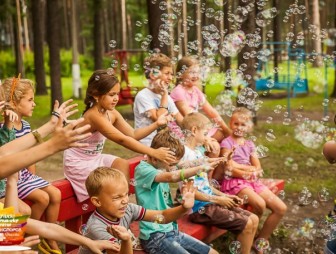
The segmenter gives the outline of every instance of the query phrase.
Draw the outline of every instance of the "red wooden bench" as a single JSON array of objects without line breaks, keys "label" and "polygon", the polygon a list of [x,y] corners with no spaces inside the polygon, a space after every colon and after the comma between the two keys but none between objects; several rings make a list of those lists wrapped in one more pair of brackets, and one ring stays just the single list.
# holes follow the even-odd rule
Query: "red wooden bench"
[{"label": "red wooden bench", "polygon": [[[74,232],[78,233],[81,225],[85,224],[91,214],[94,210],[94,207],[89,200],[81,203],[77,202],[74,192],[69,181],[65,179],[53,181],[53,185],[61,190],[62,197],[59,216],[58,220],[65,223],[66,228]],[[203,225],[191,223],[186,215],[178,220],[179,230],[207,243],[209,243],[226,232],[225,230],[222,230],[215,227],[210,227]],[[273,192],[277,193],[284,189],[285,180],[267,179],[263,179],[263,181]],[[142,155],[128,160],[130,165],[130,179],[134,178],[134,174],[135,168],[143,157]],[[66,253],[77,253],[77,246],[70,245],[66,245]],[[139,233],[138,222],[134,222],[131,226],[132,231],[137,237]],[[134,187],[130,185],[130,193],[134,193]],[[134,251],[135,254],[146,253],[142,251]]]}]

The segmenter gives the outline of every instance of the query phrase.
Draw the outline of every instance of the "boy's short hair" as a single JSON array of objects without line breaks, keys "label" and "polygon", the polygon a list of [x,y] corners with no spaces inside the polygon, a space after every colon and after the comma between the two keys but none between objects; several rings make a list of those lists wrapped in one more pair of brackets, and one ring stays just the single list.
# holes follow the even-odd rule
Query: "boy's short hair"
[{"label": "boy's short hair", "polygon": [[86,188],[88,193],[90,197],[99,195],[101,191],[104,181],[108,179],[118,180],[123,179],[127,182],[127,181],[124,174],[120,171],[116,169],[108,167],[99,167],[95,169],[95,170],[91,172],[85,182]]},{"label": "boy's short hair", "polygon": [[192,112],[194,113],[190,113],[185,116],[182,122],[182,129],[189,130],[191,130],[194,126],[200,129],[202,129],[210,126],[210,121],[206,116],[202,114],[197,112]]},{"label": "boy's short hair", "polygon": [[176,160],[177,159],[181,159],[183,156],[185,151],[184,146],[180,141],[180,140],[174,137],[172,132],[167,128],[165,128],[157,133],[154,137],[151,144],[151,148],[156,149],[163,147],[169,148],[169,149],[175,153]]},{"label": "boy's short hair", "polygon": [[149,76],[153,68],[154,69],[161,70],[165,67],[172,67],[172,63],[171,59],[167,56],[161,53],[156,53],[152,54],[146,58],[145,57],[144,63],[145,75],[148,80],[149,78]]}]

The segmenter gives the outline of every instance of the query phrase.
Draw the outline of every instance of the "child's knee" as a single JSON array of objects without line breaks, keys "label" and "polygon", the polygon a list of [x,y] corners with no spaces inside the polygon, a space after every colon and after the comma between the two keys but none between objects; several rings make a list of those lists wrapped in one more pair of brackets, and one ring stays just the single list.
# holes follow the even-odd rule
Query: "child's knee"
[{"label": "child's knee", "polygon": [[253,214],[251,214],[249,218],[252,222],[254,226],[258,226],[259,222],[259,217],[257,215]]},{"label": "child's knee", "polygon": [[287,210],[287,205],[285,203],[281,202],[277,207],[274,212],[275,212],[280,215],[283,216],[284,216]]},{"label": "child's knee", "polygon": [[61,191],[57,188],[53,186],[50,186],[49,193],[48,191],[49,195],[50,203],[60,203],[61,201]]},{"label": "child's knee", "polygon": [[36,199],[32,200],[34,203],[38,203],[38,204],[43,206],[46,207],[49,205],[50,199],[49,195],[48,193],[44,191],[40,191],[39,196],[38,194]]},{"label": "child's knee", "polygon": [[21,203],[20,201],[19,208],[19,212],[24,215],[28,215],[30,216],[32,212],[31,209],[31,207],[29,205],[22,201]]}]

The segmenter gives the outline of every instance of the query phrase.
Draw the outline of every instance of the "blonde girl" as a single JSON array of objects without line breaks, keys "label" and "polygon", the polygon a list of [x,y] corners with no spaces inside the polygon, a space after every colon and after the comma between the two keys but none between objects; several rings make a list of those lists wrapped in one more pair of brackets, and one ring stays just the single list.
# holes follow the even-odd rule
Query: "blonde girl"
[{"label": "blonde girl", "polygon": [[[23,169],[19,172],[18,187],[18,194],[19,198],[32,202],[31,209],[31,218],[39,220],[44,212],[46,221],[52,223],[56,223],[58,217],[61,198],[61,194],[59,190],[43,179],[35,174],[35,164]],[[3,81],[2,87],[4,91],[7,104],[18,116],[13,123],[16,138],[21,137],[31,132],[30,124],[22,118],[27,117],[31,117],[34,109],[36,105],[34,101],[34,90],[33,81],[26,79],[14,78],[10,78]],[[46,240],[43,247],[48,250],[52,250],[51,253],[57,254],[61,254],[61,252],[56,241],[50,240]]]}]

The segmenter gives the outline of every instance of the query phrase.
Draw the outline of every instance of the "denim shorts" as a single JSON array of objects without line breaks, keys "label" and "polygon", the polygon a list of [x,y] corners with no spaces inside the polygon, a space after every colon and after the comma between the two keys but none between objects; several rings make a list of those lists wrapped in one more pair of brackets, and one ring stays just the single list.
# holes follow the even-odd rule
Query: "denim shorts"
[{"label": "denim shorts", "polygon": [[324,250],[324,254],[336,254],[336,239],[334,239],[332,240],[327,242]]},{"label": "denim shorts", "polygon": [[141,240],[141,243],[144,249],[147,253],[154,254],[160,253],[165,254],[207,254],[210,250],[210,246],[184,233],[175,230],[168,232],[156,232],[151,234],[149,240]]}]

